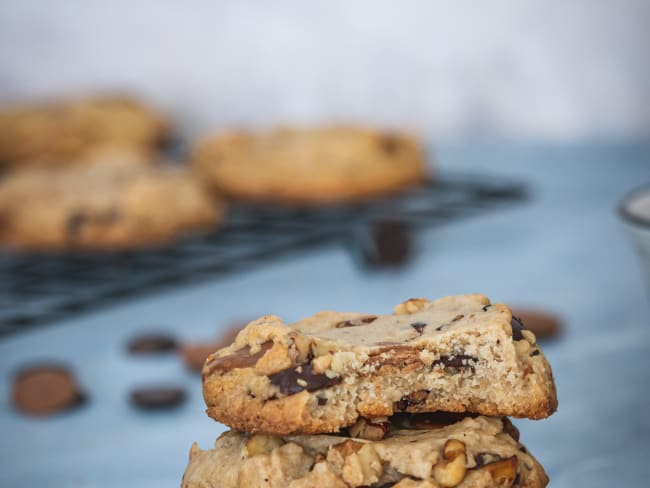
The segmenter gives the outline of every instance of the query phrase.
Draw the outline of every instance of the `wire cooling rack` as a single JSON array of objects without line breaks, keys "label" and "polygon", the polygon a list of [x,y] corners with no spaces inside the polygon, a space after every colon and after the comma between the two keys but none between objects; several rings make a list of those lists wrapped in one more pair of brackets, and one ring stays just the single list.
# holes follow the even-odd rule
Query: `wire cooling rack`
[{"label": "wire cooling rack", "polygon": [[48,255],[0,254],[0,337],[12,334],[147,292],[221,276],[255,266],[261,262],[320,245],[349,241],[352,234],[377,222],[386,221],[407,223],[411,229],[437,225],[520,201],[526,197],[525,187],[518,183],[477,175],[447,175],[395,196],[352,205],[306,208],[244,204],[232,205],[227,224],[213,233],[192,237],[161,249],[104,254],[66,254]]}]

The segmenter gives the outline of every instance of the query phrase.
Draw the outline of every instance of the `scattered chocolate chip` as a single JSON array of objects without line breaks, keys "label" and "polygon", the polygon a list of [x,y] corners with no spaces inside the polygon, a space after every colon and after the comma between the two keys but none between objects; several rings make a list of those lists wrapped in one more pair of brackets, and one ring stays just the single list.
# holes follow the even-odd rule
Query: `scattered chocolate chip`
[{"label": "scattered chocolate chip", "polygon": [[504,432],[505,432],[511,436],[515,441],[519,441],[520,434],[518,429],[508,418],[504,417],[502,418],[503,428]]},{"label": "scattered chocolate chip", "polygon": [[21,370],[15,376],[12,393],[12,399],[14,407],[21,412],[33,416],[47,416],[81,405],[85,400],[85,396],[80,390],[72,373],[63,366],[51,364],[28,367]]},{"label": "scattered chocolate chip", "polygon": [[175,338],[165,333],[154,332],[137,336],[131,339],[128,344],[128,351],[132,354],[145,354],[170,352],[176,350],[178,344]]},{"label": "scattered chocolate chip", "polygon": [[398,266],[404,264],[407,260],[410,254],[411,248],[411,243],[410,228],[406,222],[395,220],[383,220],[374,222],[368,232],[370,238],[363,247],[363,252],[366,263],[376,266]]},{"label": "scattered chocolate chip", "polygon": [[416,323],[411,323],[410,326],[416,330],[419,334],[422,334],[424,329],[427,325],[426,323],[422,322],[414,322]]},{"label": "scattered chocolate chip", "polygon": [[446,368],[452,368],[457,369],[470,368],[474,373],[474,367],[473,363],[478,361],[478,358],[472,356],[461,354],[446,356],[441,356],[440,359],[433,361],[432,366],[442,365]]},{"label": "scattered chocolate chip", "polygon": [[341,377],[330,378],[323,374],[314,373],[311,363],[293,368],[289,368],[269,376],[271,383],[279,388],[281,393],[288,395],[292,395],[300,392],[306,390],[310,392],[333,386],[341,382]]},{"label": "scattered chocolate chip", "polygon": [[203,366],[208,356],[216,351],[220,348],[217,342],[208,343],[210,342],[201,343],[185,344],[178,349],[186,367],[190,370],[196,372],[201,372]]},{"label": "scattered chocolate chip", "polygon": [[513,314],[511,321],[512,334],[513,340],[518,341],[523,339],[522,331],[524,330],[524,326],[522,322],[516,317]]},{"label": "scattered chocolate chip", "polygon": [[147,387],[136,389],[131,391],[130,396],[131,403],[135,406],[142,409],[151,410],[163,409],[177,407],[185,401],[186,397],[185,390],[178,387]]},{"label": "scattered chocolate chip", "polygon": [[207,374],[211,374],[215,372],[227,372],[237,368],[245,368],[254,366],[257,362],[273,345],[273,341],[267,341],[261,345],[260,349],[257,353],[253,354],[250,353],[250,347],[247,346],[230,355],[212,359],[207,365]]},{"label": "scattered chocolate chip", "polygon": [[513,315],[517,316],[521,322],[525,324],[526,329],[534,333],[537,339],[546,339],[553,338],[561,334],[562,329],[561,320],[554,314],[539,310],[527,309],[518,309],[513,311]]},{"label": "scattered chocolate chip", "polygon": [[323,406],[327,404],[328,400],[327,398],[318,398],[318,404],[319,406]]},{"label": "scattered chocolate chip", "polygon": [[362,317],[345,321],[340,322],[335,325],[335,328],[342,328],[359,326],[371,323],[377,319],[377,316],[365,316],[367,317]]}]

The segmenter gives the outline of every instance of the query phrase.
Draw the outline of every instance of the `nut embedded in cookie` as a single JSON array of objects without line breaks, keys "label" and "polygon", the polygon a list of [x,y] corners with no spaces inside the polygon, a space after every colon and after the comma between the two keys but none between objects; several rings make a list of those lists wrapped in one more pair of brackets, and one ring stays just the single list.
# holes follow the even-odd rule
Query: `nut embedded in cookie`
[{"label": "nut embedded in cookie", "polygon": [[249,432],[281,435],[334,432],[349,426],[360,433],[365,429],[353,425],[362,417],[369,419],[388,416],[398,412],[470,412],[483,415],[506,415],[536,419],[544,418],[555,412],[557,401],[551,369],[533,334],[514,318],[506,304],[492,304],[482,295],[459,295],[436,300],[412,299],[397,306],[395,314],[386,316],[371,314],[323,312],[287,326],[278,317],[266,316],[248,325],[231,345],[215,353],[203,369],[203,389],[209,416],[235,429]]}]

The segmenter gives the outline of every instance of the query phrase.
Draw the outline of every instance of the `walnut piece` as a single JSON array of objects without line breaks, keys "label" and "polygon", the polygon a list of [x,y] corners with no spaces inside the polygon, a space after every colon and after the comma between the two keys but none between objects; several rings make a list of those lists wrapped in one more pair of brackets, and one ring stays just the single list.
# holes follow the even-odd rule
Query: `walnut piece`
[{"label": "walnut piece", "polygon": [[441,487],[446,488],[456,487],[465,477],[467,460],[465,446],[462,442],[455,439],[450,439],[445,444],[443,450],[443,456],[444,460],[434,466],[433,471],[434,477]]}]

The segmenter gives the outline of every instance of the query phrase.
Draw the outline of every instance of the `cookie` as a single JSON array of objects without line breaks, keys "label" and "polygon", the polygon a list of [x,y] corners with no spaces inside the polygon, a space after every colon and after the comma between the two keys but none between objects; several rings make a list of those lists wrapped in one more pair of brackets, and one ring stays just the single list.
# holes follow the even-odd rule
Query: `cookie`
[{"label": "cookie", "polygon": [[110,250],[127,249],[162,244],[181,234],[193,231],[214,229],[223,215],[222,206],[190,175],[179,169],[133,165],[126,161],[110,165],[98,164],[68,168],[36,168],[13,172],[0,181],[0,244],[19,249],[56,251],[70,249]]},{"label": "cookie", "polygon": [[309,129],[279,129],[258,133],[234,132],[209,137],[197,143],[192,156],[193,166],[202,179],[224,194],[237,199],[294,204],[320,204],[349,202],[389,194],[422,181],[425,177],[425,164],[422,147],[408,135],[397,133],[382,133],[367,129],[347,127],[326,127]]},{"label": "cookie", "polygon": [[191,447],[190,460],[182,480],[182,488],[229,488],[265,486],[271,488],[355,487],[432,488],[448,487],[471,488],[505,487],[534,488],[547,486],[548,478],[540,464],[517,439],[512,437],[508,419],[480,417],[466,418],[447,424],[427,426],[423,429],[403,427],[392,419],[386,421],[386,435],[379,439],[369,440],[348,435],[328,435],[278,436],[254,435],[231,431],[225,433],[216,441],[214,449],[203,451],[195,444]]},{"label": "cookie", "polygon": [[435,300],[411,299],[397,306],[393,315],[323,312],[287,326],[277,316],[265,316],[249,324],[230,346],[209,356],[203,369],[203,390],[208,415],[236,430],[279,435],[335,432],[354,423],[358,417],[370,418],[391,415],[396,412],[472,412],[484,415],[503,415],[540,419],[551,415],[557,407],[556,391],[550,366],[532,334],[514,319],[507,305],[493,304],[483,295],[459,295]]},{"label": "cookie", "polygon": [[48,416],[74,407],[82,403],[84,397],[72,372],[60,365],[40,365],[23,369],[16,376],[13,383],[12,400],[14,407],[21,412],[33,416]]},{"label": "cookie", "polygon": [[154,152],[169,133],[169,124],[162,116],[140,102],[126,97],[97,97],[75,100],[62,100],[45,103],[10,107],[0,110],[0,165],[11,167],[66,165],[77,163],[86,163],[102,156],[105,151],[112,151],[115,147],[128,148],[145,153]]}]

